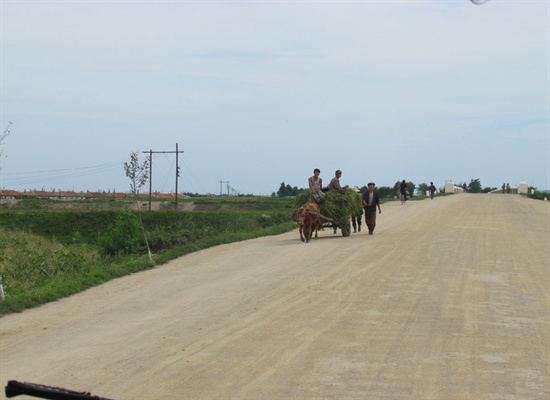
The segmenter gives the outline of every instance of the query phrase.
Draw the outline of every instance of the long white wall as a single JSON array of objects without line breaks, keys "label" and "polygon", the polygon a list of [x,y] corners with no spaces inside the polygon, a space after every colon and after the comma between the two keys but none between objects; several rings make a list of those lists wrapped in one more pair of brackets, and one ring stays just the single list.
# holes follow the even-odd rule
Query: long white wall
[{"label": "long white wall", "polygon": [[451,181],[445,183],[445,193],[456,193],[454,194],[462,193],[464,192],[463,188],[457,186],[452,182]]},{"label": "long white wall", "polygon": [[[528,194],[529,186],[527,182],[522,181],[516,186],[510,186],[510,193],[515,194]],[[457,186],[451,181],[445,183],[445,193],[465,193],[462,187]],[[501,193],[502,189],[499,188],[489,193]]]}]

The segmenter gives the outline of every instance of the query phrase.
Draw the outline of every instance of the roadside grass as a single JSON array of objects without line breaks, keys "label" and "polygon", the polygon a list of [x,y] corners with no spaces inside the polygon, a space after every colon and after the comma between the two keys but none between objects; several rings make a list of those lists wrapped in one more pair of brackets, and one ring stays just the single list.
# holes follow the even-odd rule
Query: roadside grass
[{"label": "roadside grass", "polygon": [[210,211],[227,209],[236,210],[255,210],[259,211],[278,210],[292,210],[293,199],[273,197],[252,197],[244,196],[242,197],[229,198],[223,197],[219,198],[215,197],[193,198],[185,199],[184,202],[192,202],[195,206],[195,210]]},{"label": "roadside grass", "polygon": [[115,278],[159,266],[180,256],[214,246],[263,236],[280,234],[297,228],[292,219],[288,200],[279,207],[273,207],[263,211],[240,211],[236,210],[184,212],[168,211],[150,211],[141,213],[148,238],[153,246],[154,266],[150,262],[144,246],[139,253],[105,255],[101,250],[98,238],[103,234],[112,230],[118,216],[129,211],[87,211],[38,209],[22,210],[0,210],[0,276],[6,298],[0,301],[0,316],[25,310],[81,292]]},{"label": "roadside grass", "polygon": [[0,274],[4,291],[6,295],[5,299],[0,302],[0,315],[10,312],[15,312],[44,303],[74,293],[86,283],[79,278],[103,264],[96,251],[87,245],[67,246],[53,240],[34,234],[22,231],[13,231],[0,227]]}]

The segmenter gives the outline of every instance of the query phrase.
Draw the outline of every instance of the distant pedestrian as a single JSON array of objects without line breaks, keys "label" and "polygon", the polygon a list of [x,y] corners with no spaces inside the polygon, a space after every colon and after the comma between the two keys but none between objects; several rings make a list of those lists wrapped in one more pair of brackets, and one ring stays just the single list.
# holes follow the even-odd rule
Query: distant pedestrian
[{"label": "distant pedestrian", "polygon": [[504,182],[501,187],[503,195],[505,192],[505,190],[506,186]]},{"label": "distant pedestrian", "polygon": [[380,203],[378,194],[375,190],[375,185],[373,182],[369,182],[368,185],[369,190],[363,194],[363,202],[365,213],[365,219],[367,227],[368,227],[369,235],[373,235],[374,230],[376,225],[376,210],[378,207],[378,213],[381,213]]},{"label": "distant pedestrian", "polygon": [[509,194],[511,190],[510,187],[509,183],[507,183],[506,186],[506,192]]},{"label": "distant pedestrian", "polygon": [[401,180],[403,181],[400,184],[399,189],[401,204],[404,205],[407,199],[407,185],[405,180]]},{"label": "distant pedestrian", "polygon": [[429,190],[430,192],[430,198],[433,199],[436,189],[433,183],[434,182],[430,182]]}]

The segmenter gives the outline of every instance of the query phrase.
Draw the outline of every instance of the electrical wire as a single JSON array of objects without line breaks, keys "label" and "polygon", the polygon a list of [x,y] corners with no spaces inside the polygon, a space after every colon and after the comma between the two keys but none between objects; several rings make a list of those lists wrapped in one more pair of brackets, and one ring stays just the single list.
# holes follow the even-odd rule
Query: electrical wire
[{"label": "electrical wire", "polygon": [[38,183],[41,184],[46,182],[95,174],[116,169],[121,169],[124,162],[124,160],[120,160],[98,165],[64,169],[48,170],[30,171],[20,172],[2,173],[2,182],[3,186],[14,187]]},{"label": "electrical wire", "polygon": [[[185,154],[183,154],[182,159],[182,163],[186,168],[186,169],[199,187],[201,188],[202,192],[202,193],[206,194],[209,193],[205,188],[202,183],[193,169],[191,165],[185,156]],[[187,179],[184,179],[184,187],[188,187],[190,186],[186,184]],[[189,190],[181,190],[184,192],[191,192],[191,190],[187,189]]]}]

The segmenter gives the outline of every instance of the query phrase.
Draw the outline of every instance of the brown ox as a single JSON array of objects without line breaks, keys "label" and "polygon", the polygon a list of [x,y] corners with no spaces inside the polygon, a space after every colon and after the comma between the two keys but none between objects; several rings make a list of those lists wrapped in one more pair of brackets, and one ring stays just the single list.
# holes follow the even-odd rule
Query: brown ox
[{"label": "brown ox", "polygon": [[312,236],[314,229],[315,231],[315,238],[318,239],[318,226],[320,223],[320,209],[318,205],[314,203],[306,203],[301,207],[295,210],[293,214],[293,218],[298,222],[299,226],[300,238],[302,242],[309,242]]}]

